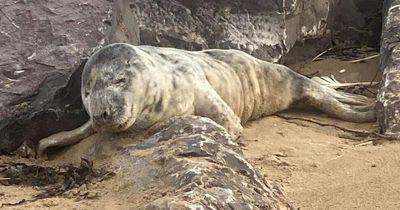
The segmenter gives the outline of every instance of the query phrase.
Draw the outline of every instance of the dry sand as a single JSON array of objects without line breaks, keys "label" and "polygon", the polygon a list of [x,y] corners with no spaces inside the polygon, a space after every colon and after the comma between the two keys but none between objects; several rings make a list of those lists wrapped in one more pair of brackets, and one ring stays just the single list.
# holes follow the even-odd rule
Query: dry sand
[{"label": "dry sand", "polygon": [[[337,135],[347,133],[328,126],[322,126],[300,120],[293,120],[289,121],[278,117],[271,116],[252,123],[244,130],[247,138],[243,143],[244,154],[266,179],[274,181],[282,186],[289,203],[301,209],[400,209],[400,178],[397,174],[400,170],[400,143],[386,143],[376,146],[369,144],[363,146],[362,142],[340,138]],[[311,115],[307,112],[302,118],[320,119],[321,122],[337,123],[337,125],[352,129],[360,129],[373,131],[375,126],[370,124],[357,124],[345,123]],[[291,115],[299,116],[299,112]]]}]

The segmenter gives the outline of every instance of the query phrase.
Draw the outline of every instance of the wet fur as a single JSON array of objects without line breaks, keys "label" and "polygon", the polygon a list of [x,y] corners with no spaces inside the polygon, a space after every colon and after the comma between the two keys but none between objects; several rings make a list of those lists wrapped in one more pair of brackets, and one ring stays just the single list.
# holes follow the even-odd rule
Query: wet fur
[{"label": "wet fur", "polygon": [[[263,61],[241,51],[235,50],[218,50],[188,51],[176,49],[146,46],[134,46],[126,44],[112,44],[101,49],[92,55],[85,67],[82,77],[82,97],[85,108],[91,117],[91,121],[97,129],[109,131],[122,131],[128,129],[144,129],[175,116],[186,115],[197,115],[210,118],[227,129],[230,134],[235,138],[242,132],[242,124],[255,119],[287,109],[299,102],[318,109],[330,115],[344,120],[358,122],[375,121],[375,102],[363,96],[339,92],[319,84],[303,76],[296,73],[284,66]],[[54,137],[51,141],[45,139],[40,142],[39,151],[43,152],[48,146],[58,146]],[[106,110],[114,115],[106,120],[93,116],[100,116]],[[70,132],[80,133],[82,130]],[[120,83],[123,77],[125,82]],[[86,132],[91,130],[88,126]]]}]

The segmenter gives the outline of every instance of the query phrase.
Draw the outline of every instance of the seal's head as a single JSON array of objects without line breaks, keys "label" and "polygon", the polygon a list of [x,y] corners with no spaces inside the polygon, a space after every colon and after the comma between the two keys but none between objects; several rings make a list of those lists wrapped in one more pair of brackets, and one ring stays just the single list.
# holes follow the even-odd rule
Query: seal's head
[{"label": "seal's head", "polygon": [[106,46],[100,49],[90,57],[84,68],[82,76],[82,92],[81,92],[83,103],[92,120],[95,129],[116,132],[123,131],[132,126],[136,119],[138,112],[138,108],[135,95],[135,91],[138,81],[134,66],[132,65],[135,61],[135,49],[131,46],[127,44],[118,43]]}]

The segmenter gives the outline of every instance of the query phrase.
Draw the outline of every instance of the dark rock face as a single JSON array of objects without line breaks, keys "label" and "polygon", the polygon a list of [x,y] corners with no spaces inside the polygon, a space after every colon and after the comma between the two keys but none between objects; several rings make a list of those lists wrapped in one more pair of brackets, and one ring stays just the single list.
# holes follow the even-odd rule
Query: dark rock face
[{"label": "dark rock face", "polygon": [[232,140],[223,127],[209,119],[193,116],[175,118],[167,121],[154,130],[152,135],[142,143],[125,149],[125,155],[115,160],[116,167],[121,167],[123,172],[132,184],[128,187],[134,191],[136,197],[150,194],[155,195],[142,203],[133,207],[137,209],[247,209],[277,209],[285,206],[278,202],[281,196],[278,189],[263,181],[252,166],[244,159],[239,146]]},{"label": "dark rock face", "polygon": [[382,10],[383,0],[340,0],[335,10],[335,20],[333,24],[334,35],[333,36],[333,41],[337,44],[342,45],[343,47],[366,46],[379,47],[380,37],[382,25]]},{"label": "dark rock face", "polygon": [[100,45],[104,42],[103,36],[106,25],[101,21],[109,16],[109,3],[105,0],[97,0],[89,2],[80,0],[52,1],[21,1],[3,0],[0,15],[0,146],[0,153],[12,151],[25,140],[37,140],[57,131],[72,129],[83,123],[87,118],[82,106],[80,96],[80,71],[85,58],[89,55],[89,50],[93,47]]},{"label": "dark rock face", "polygon": [[400,0],[386,0],[384,6],[385,13],[381,44],[381,49],[380,68],[383,72],[382,84],[378,94],[378,119],[381,130],[382,133],[400,139],[400,40],[398,36],[400,32]]},{"label": "dark rock face", "polygon": [[[13,111],[10,113],[3,113],[0,123],[0,153],[9,152],[20,146],[26,140],[36,140],[46,137],[49,133],[58,132],[67,129],[72,129],[79,126],[86,121],[88,117],[82,105],[80,94],[80,80],[84,61],[73,74],[68,77],[65,75],[59,78],[49,77],[54,80],[45,79],[38,87],[38,94],[17,104],[11,104],[9,109],[3,107],[3,110]],[[10,114],[8,117],[6,114]]]},{"label": "dark rock face", "polygon": [[165,1],[143,0],[131,0],[133,10],[137,16],[140,24],[142,44],[147,44],[197,50],[209,48],[232,48],[244,51],[264,60],[277,62],[283,55],[287,54],[296,42],[308,39],[321,38],[325,36],[329,18],[330,10],[335,5],[336,1],[321,0],[303,1],[292,0],[288,1],[263,1],[255,0],[245,1],[241,0],[229,1],[224,0],[220,1],[187,1],[179,0]]},{"label": "dark rock face", "polygon": [[[2,4],[2,10],[4,13],[1,17],[0,27],[1,31],[0,36],[2,50],[0,59],[1,65],[1,82],[2,96],[0,99],[0,106],[4,108],[12,101],[16,98],[29,97],[37,93],[37,89],[41,82],[52,74],[56,74],[59,77],[68,72],[74,70],[82,63],[81,59],[87,55],[87,49],[98,45],[103,37],[104,26],[102,24],[102,18],[107,17],[105,7],[108,3],[101,1],[91,4],[73,0],[63,1],[63,4],[56,1],[36,2],[38,1],[16,1],[6,0]],[[91,18],[89,19],[85,13],[89,10],[100,18],[97,20]]]}]

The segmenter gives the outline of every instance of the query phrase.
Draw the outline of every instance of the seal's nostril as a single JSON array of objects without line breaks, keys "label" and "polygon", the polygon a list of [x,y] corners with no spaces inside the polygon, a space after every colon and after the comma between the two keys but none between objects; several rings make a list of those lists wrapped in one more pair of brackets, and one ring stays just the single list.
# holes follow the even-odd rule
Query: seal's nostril
[{"label": "seal's nostril", "polygon": [[102,116],[103,120],[107,120],[108,118],[108,114],[106,110],[105,112],[103,112]]}]

